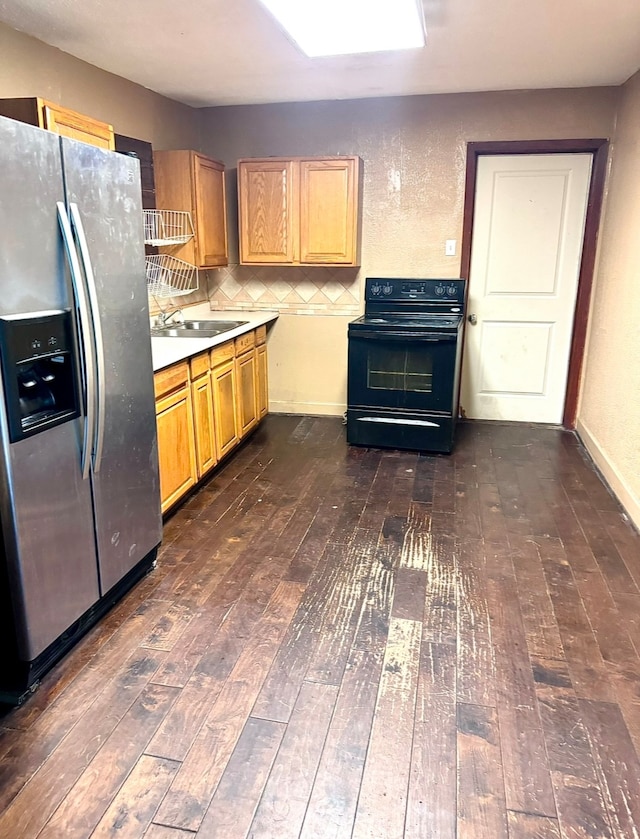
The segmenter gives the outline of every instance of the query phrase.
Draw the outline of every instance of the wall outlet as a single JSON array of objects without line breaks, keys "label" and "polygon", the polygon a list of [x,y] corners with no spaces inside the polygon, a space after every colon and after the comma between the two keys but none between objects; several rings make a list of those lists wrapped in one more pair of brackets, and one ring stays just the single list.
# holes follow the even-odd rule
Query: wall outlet
[{"label": "wall outlet", "polygon": [[453,239],[447,239],[445,242],[445,256],[456,256],[456,248],[457,240]]}]

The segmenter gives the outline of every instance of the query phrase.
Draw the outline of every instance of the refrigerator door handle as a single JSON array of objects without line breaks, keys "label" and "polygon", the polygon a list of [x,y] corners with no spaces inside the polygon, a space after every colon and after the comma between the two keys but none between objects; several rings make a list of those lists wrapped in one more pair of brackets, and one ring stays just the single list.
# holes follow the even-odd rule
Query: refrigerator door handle
[{"label": "refrigerator door handle", "polygon": [[72,281],[73,290],[80,323],[80,337],[82,345],[81,365],[84,383],[86,404],[86,414],[84,426],[81,461],[82,479],[87,480],[89,476],[91,463],[91,448],[92,440],[95,434],[95,403],[96,399],[95,386],[96,381],[94,352],[90,326],[91,322],[88,303],[82,278],[82,274],[69,219],[64,202],[57,202],[57,213]]},{"label": "refrigerator door handle", "polygon": [[106,366],[104,344],[100,317],[97,291],[89,249],[78,205],[74,203],[70,203],[69,207],[73,226],[83,265],[91,314],[91,321],[96,353],[97,391],[97,413],[96,432],[94,440],[93,469],[95,473],[99,472],[103,455],[105,431],[106,403],[105,378]]}]

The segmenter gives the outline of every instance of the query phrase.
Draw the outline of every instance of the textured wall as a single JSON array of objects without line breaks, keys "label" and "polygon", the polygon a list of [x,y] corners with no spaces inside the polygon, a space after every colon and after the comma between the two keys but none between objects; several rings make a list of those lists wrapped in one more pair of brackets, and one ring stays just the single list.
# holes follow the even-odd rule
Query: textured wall
[{"label": "textured wall", "polygon": [[592,454],[640,528],[640,72],[623,87],[613,142],[608,192],[600,241],[600,251],[594,291],[579,416],[579,431]]},{"label": "textured wall", "polygon": [[113,125],[116,132],[152,142],[156,148],[196,148],[199,137],[199,113],[188,107],[160,96],[138,85],[94,67],[42,42],[11,29],[0,23],[0,97],[40,96]]},{"label": "textured wall", "polygon": [[305,413],[339,415],[345,410],[346,378],[346,358],[347,346],[345,338],[350,317],[322,316],[304,317],[285,313],[280,315],[269,333],[268,346],[270,409],[275,412],[292,413],[300,412],[300,406],[305,405]]},{"label": "textured wall", "polygon": [[[202,150],[224,161],[229,170],[230,232],[237,228],[234,167],[238,158],[285,155],[358,154],[364,159],[364,182],[362,267],[359,273],[347,270],[343,284],[355,312],[361,308],[363,276],[458,277],[467,141],[492,140],[610,137],[619,89],[601,88],[595,89],[423,96],[366,100],[217,108],[203,110]],[[345,296],[335,307],[329,297],[304,317],[304,332],[298,329],[293,315],[284,320],[272,353],[273,374],[271,396],[275,404],[289,404],[301,412],[320,410],[317,406],[326,405],[326,412],[342,413],[346,399],[346,329],[327,331],[328,314],[345,315]],[[266,287],[281,280],[290,285],[314,281],[297,269],[236,268],[233,264],[228,271],[210,273],[210,297],[214,308],[227,303],[217,291],[221,283],[230,282],[240,300],[260,307],[261,298],[252,299],[248,282],[258,280]],[[294,393],[288,383],[314,380],[314,365],[307,355],[292,351],[299,333],[315,346],[325,346],[321,364],[330,373],[317,383],[314,397],[302,392]],[[457,257],[444,256],[444,242],[450,237],[458,240]],[[237,262],[237,240],[232,235],[231,260]],[[342,388],[342,399],[336,397],[335,382]],[[277,308],[270,298],[263,302],[269,308]]]},{"label": "textured wall", "polygon": [[[0,24],[0,97],[39,96],[113,125],[115,132],[151,142],[155,148],[198,148],[200,116],[198,111],[158,95],[140,86],[81,61],[55,48]],[[203,278],[200,290],[189,298],[190,304],[207,299],[206,282]],[[172,301],[162,300],[161,308],[173,307]],[[158,311],[154,301],[150,300],[152,312]]]}]

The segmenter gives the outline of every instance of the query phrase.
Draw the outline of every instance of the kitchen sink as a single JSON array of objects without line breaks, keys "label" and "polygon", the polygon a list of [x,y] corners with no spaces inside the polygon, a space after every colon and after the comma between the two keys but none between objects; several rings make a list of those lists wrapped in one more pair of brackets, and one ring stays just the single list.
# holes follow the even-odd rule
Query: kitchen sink
[{"label": "kitchen sink", "polygon": [[223,329],[223,330],[235,328],[246,324],[249,321],[233,320],[226,321],[204,320],[185,320],[182,325],[187,329],[208,331],[212,329]]},{"label": "kitchen sink", "polygon": [[227,321],[205,320],[199,321],[193,320],[152,330],[152,336],[157,337],[181,337],[185,338],[208,337],[214,337],[225,332],[246,324],[248,321],[231,320]]}]

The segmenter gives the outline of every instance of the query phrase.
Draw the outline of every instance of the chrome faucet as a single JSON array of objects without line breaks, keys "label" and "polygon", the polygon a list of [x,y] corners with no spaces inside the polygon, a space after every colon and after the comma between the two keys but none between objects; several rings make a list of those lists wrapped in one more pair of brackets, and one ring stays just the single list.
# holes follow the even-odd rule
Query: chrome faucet
[{"label": "chrome faucet", "polygon": [[182,322],[183,316],[182,309],[178,308],[170,312],[161,310],[156,316],[154,323],[154,328],[159,329],[163,328],[173,323],[177,323]]}]

